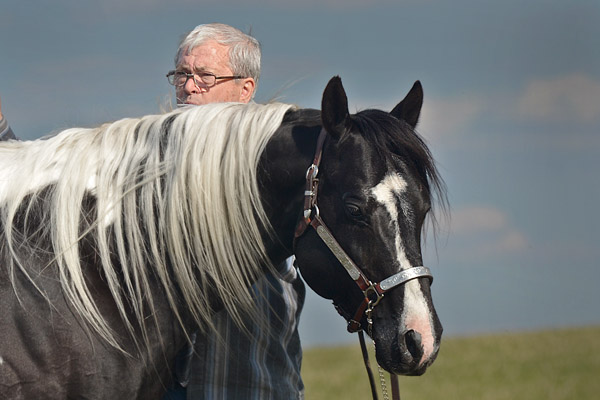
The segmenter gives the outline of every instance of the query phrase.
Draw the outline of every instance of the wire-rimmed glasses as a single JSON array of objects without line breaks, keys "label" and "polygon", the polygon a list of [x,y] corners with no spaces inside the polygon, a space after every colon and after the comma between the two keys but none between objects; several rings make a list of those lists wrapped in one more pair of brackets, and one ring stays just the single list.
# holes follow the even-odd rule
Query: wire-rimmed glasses
[{"label": "wire-rimmed glasses", "polygon": [[213,74],[209,73],[188,73],[183,71],[171,70],[166,75],[169,83],[177,87],[183,87],[187,82],[190,78],[193,79],[194,83],[198,88],[203,87],[210,87],[215,86],[218,80],[231,79],[241,79],[245,77],[237,75],[229,76],[217,76]]}]

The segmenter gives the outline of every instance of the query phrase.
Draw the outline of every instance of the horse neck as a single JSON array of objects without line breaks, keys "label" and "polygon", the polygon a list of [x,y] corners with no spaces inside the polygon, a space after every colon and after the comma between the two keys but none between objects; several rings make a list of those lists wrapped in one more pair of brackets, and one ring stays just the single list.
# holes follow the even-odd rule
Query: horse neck
[{"label": "horse neck", "polygon": [[291,111],[287,114],[281,126],[269,142],[261,158],[259,169],[259,183],[262,195],[262,201],[270,223],[274,232],[274,236],[266,235],[265,242],[267,253],[275,265],[292,255],[293,242],[295,228],[302,211],[304,196],[306,171],[313,159],[318,135],[321,129],[320,112],[316,110],[305,110]]}]

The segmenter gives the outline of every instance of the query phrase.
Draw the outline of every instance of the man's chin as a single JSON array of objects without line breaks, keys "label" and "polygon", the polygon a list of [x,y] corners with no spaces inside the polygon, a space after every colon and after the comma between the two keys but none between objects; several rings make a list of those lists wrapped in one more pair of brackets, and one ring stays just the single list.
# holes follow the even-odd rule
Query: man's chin
[{"label": "man's chin", "polygon": [[191,100],[193,101],[188,101],[183,103],[184,106],[198,106],[208,104],[212,103],[211,102],[195,101]]},{"label": "man's chin", "polygon": [[177,105],[178,107],[182,107],[192,105],[200,105],[205,103],[200,100],[202,99],[196,99],[191,97],[187,97],[182,99],[177,99]]}]

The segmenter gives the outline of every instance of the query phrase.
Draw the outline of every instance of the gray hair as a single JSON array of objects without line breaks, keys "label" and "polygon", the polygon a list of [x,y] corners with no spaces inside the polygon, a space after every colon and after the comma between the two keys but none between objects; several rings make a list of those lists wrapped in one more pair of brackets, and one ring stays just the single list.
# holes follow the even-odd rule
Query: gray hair
[{"label": "gray hair", "polygon": [[179,45],[174,61],[176,66],[179,64],[181,58],[184,54],[188,54],[196,47],[203,44],[209,40],[214,40],[218,43],[229,47],[229,63],[233,74],[253,78],[257,85],[260,76],[261,62],[261,49],[258,40],[229,25],[217,23],[199,25],[186,35]]}]

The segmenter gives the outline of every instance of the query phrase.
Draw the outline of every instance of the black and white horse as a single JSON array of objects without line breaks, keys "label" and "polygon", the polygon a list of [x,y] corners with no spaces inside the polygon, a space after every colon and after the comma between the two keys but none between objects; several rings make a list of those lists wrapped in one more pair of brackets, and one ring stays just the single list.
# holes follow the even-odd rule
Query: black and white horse
[{"label": "black and white horse", "polygon": [[[421,230],[436,193],[443,195],[440,181],[429,151],[414,130],[422,105],[422,91],[419,82],[391,113],[371,109],[350,116],[341,79],[333,78],[325,89],[321,111],[280,104],[218,104],[176,110],[166,114],[119,121],[92,129],[69,129],[47,139],[30,142],[4,142],[0,144],[0,398],[76,398],[158,398],[168,384],[175,355],[186,342],[189,332],[200,329],[210,332],[213,310],[224,307],[238,322],[246,313],[253,313],[249,285],[265,271],[294,253],[303,277],[313,290],[332,301],[356,328],[367,327],[376,344],[377,361],[392,374],[422,374],[438,353],[442,328],[432,304],[428,269],[422,267]],[[313,170],[309,185],[318,182],[318,192],[307,189],[306,170],[316,158],[320,171]]]}]

